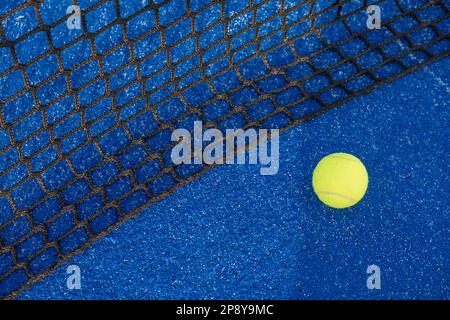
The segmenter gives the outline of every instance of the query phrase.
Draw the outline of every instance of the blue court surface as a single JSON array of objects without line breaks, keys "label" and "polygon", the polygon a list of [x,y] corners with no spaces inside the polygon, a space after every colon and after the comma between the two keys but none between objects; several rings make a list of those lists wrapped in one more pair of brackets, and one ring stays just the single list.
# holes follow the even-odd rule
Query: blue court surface
[{"label": "blue court surface", "polygon": [[[449,52],[450,4],[443,0],[145,0],[139,1],[117,0],[4,0],[0,2],[0,298],[16,299],[450,299],[449,103],[450,99]],[[220,132],[236,128],[280,129],[279,171],[273,175],[260,175],[261,165],[232,165],[180,164],[173,162],[171,134],[178,128],[192,132],[197,121]],[[335,210],[320,203],[311,186],[312,171],[321,158],[336,151],[356,155],[365,165],[369,175],[369,188],[362,201],[349,209]],[[69,266],[80,268],[81,289],[70,289],[67,284]],[[367,267],[379,266],[381,289],[369,289]],[[381,15],[380,26],[373,25],[377,9]]]},{"label": "blue court surface", "polygon": [[[135,219],[129,221],[22,294],[19,298],[90,299],[231,299],[340,299],[344,298],[385,299],[449,299],[449,213],[448,180],[449,176],[448,105],[450,94],[447,59],[375,90],[317,118],[285,132],[280,137],[280,172],[273,176],[261,176],[256,166],[225,166],[214,168],[202,177],[180,189],[164,200],[146,209]],[[370,179],[368,192],[362,202],[352,208],[339,211],[325,207],[315,197],[310,182],[313,167],[321,157],[336,151],[344,151],[357,155],[366,165]],[[66,289],[66,267],[72,264],[78,265],[83,272],[81,291]],[[382,290],[369,291],[366,286],[367,266],[376,263],[381,269]]]}]

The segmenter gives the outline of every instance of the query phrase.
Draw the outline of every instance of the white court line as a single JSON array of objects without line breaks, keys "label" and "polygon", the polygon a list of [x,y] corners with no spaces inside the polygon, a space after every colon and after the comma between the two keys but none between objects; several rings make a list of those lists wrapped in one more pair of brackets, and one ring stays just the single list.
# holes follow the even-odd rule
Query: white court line
[{"label": "white court line", "polygon": [[[446,89],[447,93],[450,93],[450,88],[448,84],[441,78],[437,75],[427,66],[423,67],[424,71],[430,75],[432,79],[434,79],[438,84]],[[416,56],[414,54],[410,53],[408,56],[412,59],[416,61],[418,60]],[[400,40],[401,39],[397,39],[397,41],[396,41],[402,49],[406,49]]]},{"label": "white court line", "polygon": [[450,88],[443,79],[438,76],[427,66],[425,66],[424,69],[433,79],[437,81],[438,84],[442,86],[446,89],[447,93],[450,93]]}]

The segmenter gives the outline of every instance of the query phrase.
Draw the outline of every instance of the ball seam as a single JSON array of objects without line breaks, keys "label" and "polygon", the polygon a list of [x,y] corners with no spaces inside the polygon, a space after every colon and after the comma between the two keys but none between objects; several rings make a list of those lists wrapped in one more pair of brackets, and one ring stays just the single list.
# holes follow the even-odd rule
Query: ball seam
[{"label": "ball seam", "polygon": [[324,191],[317,191],[317,194],[323,194],[327,195],[336,196],[352,202],[354,205],[357,201],[351,197],[337,193]]}]

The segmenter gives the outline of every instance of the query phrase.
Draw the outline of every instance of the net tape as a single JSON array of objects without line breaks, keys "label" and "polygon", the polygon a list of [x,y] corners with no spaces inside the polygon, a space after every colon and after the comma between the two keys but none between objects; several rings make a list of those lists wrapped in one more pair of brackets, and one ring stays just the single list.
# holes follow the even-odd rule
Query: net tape
[{"label": "net tape", "polygon": [[[2,61],[0,75],[0,297],[13,298],[22,290],[51,272],[57,267],[151,203],[159,200],[205,172],[211,166],[195,165],[173,165],[170,159],[171,142],[170,133],[176,128],[191,128],[194,121],[202,121],[205,127],[227,128],[277,128],[285,130],[417,68],[448,55],[449,4],[445,1],[403,0],[358,1],[248,0],[244,1],[172,0],[139,2],[116,0],[44,1],[7,1],[0,5],[0,55]],[[66,7],[73,3],[81,6],[82,31],[66,28]],[[369,30],[366,25],[368,5],[381,6],[382,29]],[[13,24],[20,17],[28,17],[27,24]]]}]

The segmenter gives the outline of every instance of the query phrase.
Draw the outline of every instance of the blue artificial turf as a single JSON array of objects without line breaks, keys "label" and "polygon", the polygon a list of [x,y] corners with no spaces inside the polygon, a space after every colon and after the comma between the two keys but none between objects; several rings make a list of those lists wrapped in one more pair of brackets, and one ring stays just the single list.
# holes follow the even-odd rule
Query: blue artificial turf
[{"label": "blue artificial turf", "polygon": [[[280,128],[322,107],[318,105],[335,103],[424,61],[448,51],[448,3],[435,3],[386,0],[380,1],[384,22],[391,18],[400,20],[378,30],[366,30],[366,9],[355,2],[344,2],[339,13],[334,1],[301,2],[294,0],[227,0],[222,7],[209,0],[159,0],[134,2],[123,0],[78,0],[82,17],[82,29],[67,28],[69,0],[44,0],[38,3],[7,0],[0,2],[0,110],[0,121],[5,130],[0,130],[0,245],[0,297],[11,293],[86,243],[90,229],[95,235],[151,200],[177,185],[177,179],[186,180],[201,169],[199,165],[181,165],[168,172],[172,162],[169,148],[171,128],[192,128],[194,121],[206,120],[215,121],[220,129],[241,128],[251,120],[256,122],[267,116],[259,125],[268,128]],[[401,13],[414,8],[414,18],[409,19]],[[420,50],[404,55],[413,45],[422,46]],[[445,80],[432,76],[443,87]],[[317,15],[313,19],[307,18],[311,10]],[[368,31],[360,35],[350,34],[350,29],[356,32]],[[394,32],[406,32],[401,37]]]},{"label": "blue artificial turf", "polygon": [[[143,211],[137,218],[128,221],[59,268],[55,272],[20,295],[20,299],[102,299],[109,298],[132,299],[232,299],[311,299],[359,298],[366,299],[450,299],[448,242],[449,216],[448,180],[449,176],[448,103],[450,96],[448,69],[450,62],[448,58],[377,89],[319,117],[290,129],[280,136],[280,172],[273,176],[260,176],[258,166],[220,166]],[[368,193],[357,206],[345,210],[335,210],[322,205],[313,194],[310,180],[313,167],[324,155],[339,151],[351,153],[359,157],[366,165],[370,179]],[[82,290],[66,289],[66,267],[76,263],[82,271]],[[382,289],[370,291],[366,288],[366,267],[372,264],[380,265]],[[114,211],[105,211],[95,222],[95,230],[100,230],[117,216]],[[86,236],[81,234],[77,238],[65,240],[68,251]],[[14,276],[18,281],[25,276],[18,271]],[[45,261],[51,261],[52,253],[48,251]],[[132,157],[123,159],[125,164],[133,161]],[[169,182],[161,179],[160,187]],[[9,257],[2,257],[7,265]]]}]

